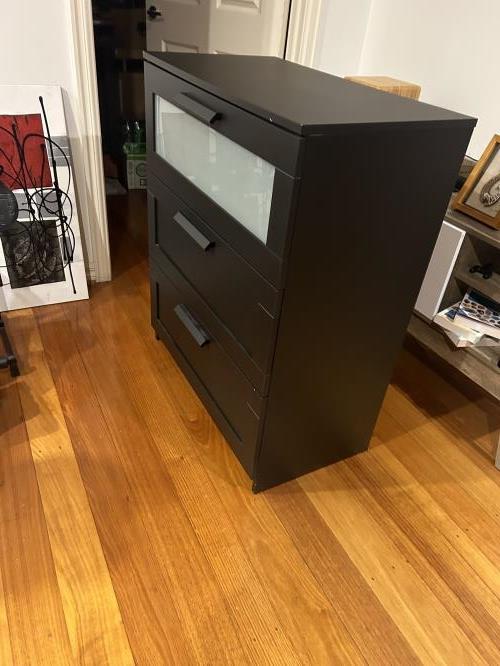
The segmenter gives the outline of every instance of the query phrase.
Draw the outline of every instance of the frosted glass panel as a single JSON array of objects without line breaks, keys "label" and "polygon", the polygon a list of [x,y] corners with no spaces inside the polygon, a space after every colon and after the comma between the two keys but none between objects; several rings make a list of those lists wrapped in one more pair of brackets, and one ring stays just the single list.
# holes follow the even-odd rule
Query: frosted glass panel
[{"label": "frosted glass panel", "polygon": [[262,241],[266,244],[267,238],[275,169],[272,165],[165,100],[157,95],[155,103],[156,109],[156,124],[155,149],[158,154]]}]

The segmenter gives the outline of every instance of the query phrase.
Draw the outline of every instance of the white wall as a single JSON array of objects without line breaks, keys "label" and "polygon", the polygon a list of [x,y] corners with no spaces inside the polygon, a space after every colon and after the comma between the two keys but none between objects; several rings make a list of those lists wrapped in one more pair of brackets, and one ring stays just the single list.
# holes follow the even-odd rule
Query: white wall
[{"label": "white wall", "polygon": [[71,55],[72,51],[70,20],[68,4],[65,0],[16,0],[12,2],[2,2],[2,57],[0,61],[0,82],[11,84],[21,83],[36,84],[59,84],[69,91],[73,91],[74,79]]},{"label": "white wall", "polygon": [[500,0],[350,0],[324,0],[323,32],[318,40],[316,63],[317,68],[342,76],[346,74],[386,75],[415,82],[422,86],[421,100],[478,117],[479,121],[472,138],[468,152],[472,157],[478,158],[493,135],[500,132],[500,88],[497,84],[500,59],[498,52],[498,27],[500,23]]},{"label": "white wall", "polygon": [[320,30],[314,62],[314,68],[341,76],[357,74],[367,26],[371,0],[323,0],[321,9],[320,22]]},{"label": "white wall", "polygon": [[82,137],[78,127],[77,119],[80,113],[77,91],[75,62],[70,9],[68,0],[3,0],[1,8],[2,33],[1,37],[0,84],[54,84],[62,87],[67,121],[73,156],[80,221],[85,238],[89,238],[90,217],[87,204],[88,194],[83,174],[81,151]]}]

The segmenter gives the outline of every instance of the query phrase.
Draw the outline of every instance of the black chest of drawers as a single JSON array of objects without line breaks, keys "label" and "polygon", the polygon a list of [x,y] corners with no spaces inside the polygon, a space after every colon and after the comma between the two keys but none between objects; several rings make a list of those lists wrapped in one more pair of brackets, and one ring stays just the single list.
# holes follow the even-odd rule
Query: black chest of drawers
[{"label": "black chest of drawers", "polygon": [[253,481],[254,491],[267,488],[366,449],[441,222],[455,177],[475,123],[473,119],[438,108],[383,93],[274,58],[210,55],[145,53],[148,154],[148,207],[150,234],[152,324],[200,396]]}]

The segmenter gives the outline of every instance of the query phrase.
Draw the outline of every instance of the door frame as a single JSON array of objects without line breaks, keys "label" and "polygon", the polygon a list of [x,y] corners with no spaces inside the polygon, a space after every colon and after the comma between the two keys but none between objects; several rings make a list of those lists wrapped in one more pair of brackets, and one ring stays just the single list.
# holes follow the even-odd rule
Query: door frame
[{"label": "door frame", "polygon": [[76,148],[79,154],[80,173],[75,183],[83,228],[89,276],[92,281],[103,282],[111,280],[111,267],[103,160],[95,52],[92,7],[92,0],[71,0],[70,4],[75,70],[76,98],[73,107],[78,133]]},{"label": "door frame", "polygon": [[[98,282],[111,280],[111,267],[105,189],[95,54],[92,9],[92,0],[72,0],[70,4],[73,38],[77,99],[75,103],[76,120],[79,130],[79,146],[81,170],[79,177],[78,199],[80,206],[88,260],[88,267],[91,280]],[[289,19],[285,59],[307,66],[313,66],[319,30],[320,18],[323,0],[290,0],[291,4]]]},{"label": "door frame", "polygon": [[288,35],[286,41],[286,48],[285,59],[306,66],[313,67],[315,58],[317,41],[319,36],[320,18],[323,4],[323,0],[290,0],[291,4],[288,28]]}]

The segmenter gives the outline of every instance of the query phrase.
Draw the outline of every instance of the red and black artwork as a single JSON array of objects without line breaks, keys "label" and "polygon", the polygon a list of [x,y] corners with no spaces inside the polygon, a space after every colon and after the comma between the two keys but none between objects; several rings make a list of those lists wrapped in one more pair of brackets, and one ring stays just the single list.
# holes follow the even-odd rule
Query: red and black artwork
[{"label": "red and black artwork", "polygon": [[[42,124],[42,114],[12,115],[0,115],[0,240],[9,280],[1,285],[16,289],[66,281],[64,268],[67,267],[73,290],[76,294],[71,266],[75,245],[75,237],[71,225],[73,205],[68,192],[70,171],[68,155],[51,137],[42,97],[39,98],[44,120]],[[61,183],[58,174],[58,161],[60,170],[68,174],[65,185]],[[49,154],[52,170],[49,167]]]},{"label": "red and black artwork", "polygon": [[41,114],[29,114],[27,115],[0,115],[0,181],[11,190],[52,187],[52,180],[43,130]]}]

